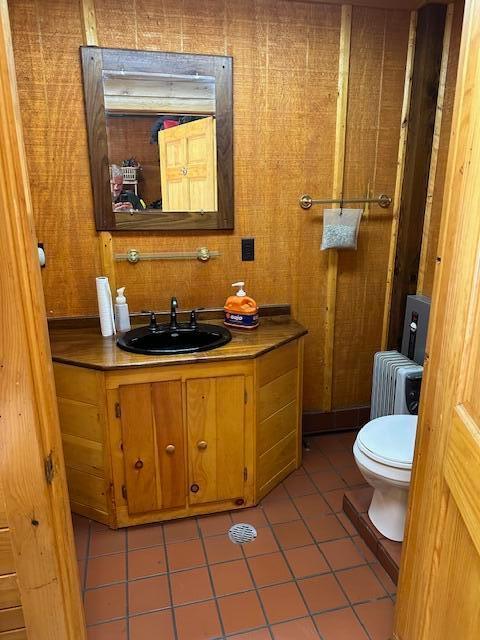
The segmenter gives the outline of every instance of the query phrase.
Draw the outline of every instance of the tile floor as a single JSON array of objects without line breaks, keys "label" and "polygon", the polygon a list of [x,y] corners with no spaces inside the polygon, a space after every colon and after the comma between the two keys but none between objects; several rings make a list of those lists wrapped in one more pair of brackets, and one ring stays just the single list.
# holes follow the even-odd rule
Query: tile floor
[{"label": "tile floor", "polygon": [[[305,451],[303,465],[262,501],[258,507],[235,512],[114,531],[75,515],[74,523],[84,598],[89,640],[201,640],[230,638],[254,640],[388,640],[391,636],[395,590],[394,584],[358,535],[342,510],[344,488],[362,485],[363,480],[355,466],[351,450],[355,433],[350,432],[310,438],[311,451]],[[226,534],[233,522],[249,522],[257,528],[258,536],[254,542],[242,546],[231,543]]]}]

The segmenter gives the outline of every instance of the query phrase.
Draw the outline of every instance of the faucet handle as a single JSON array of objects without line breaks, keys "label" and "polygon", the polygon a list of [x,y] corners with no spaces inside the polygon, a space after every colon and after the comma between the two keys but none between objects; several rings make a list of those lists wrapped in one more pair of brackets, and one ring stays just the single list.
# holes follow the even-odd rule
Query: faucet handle
[{"label": "faucet handle", "polygon": [[150,318],[149,327],[150,331],[156,331],[158,327],[155,313],[154,311],[150,311]]},{"label": "faucet handle", "polygon": [[205,309],[204,307],[195,307],[190,313],[190,320],[189,327],[193,329],[197,328],[197,313]]},{"label": "faucet handle", "polygon": [[197,327],[196,309],[193,309],[190,314],[190,318],[189,327],[191,329],[196,329]]}]

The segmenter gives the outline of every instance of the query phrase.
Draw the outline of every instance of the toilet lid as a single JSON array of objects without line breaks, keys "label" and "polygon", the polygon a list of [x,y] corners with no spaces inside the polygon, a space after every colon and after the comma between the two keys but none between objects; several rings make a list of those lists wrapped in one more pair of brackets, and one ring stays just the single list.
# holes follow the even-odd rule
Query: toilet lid
[{"label": "toilet lid", "polygon": [[398,468],[411,468],[413,460],[417,421],[419,416],[406,414],[408,415],[394,415],[377,418],[367,423],[359,432],[357,438],[358,447],[365,455],[378,462]]}]

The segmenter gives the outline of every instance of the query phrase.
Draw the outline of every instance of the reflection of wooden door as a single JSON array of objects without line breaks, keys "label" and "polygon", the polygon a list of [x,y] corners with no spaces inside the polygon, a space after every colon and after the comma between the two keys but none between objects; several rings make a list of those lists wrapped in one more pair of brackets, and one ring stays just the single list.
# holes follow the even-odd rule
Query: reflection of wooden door
[{"label": "reflection of wooden door", "polygon": [[243,498],[244,490],[245,446],[244,430],[245,426],[244,416],[245,410],[245,376],[228,376],[215,378],[192,379],[187,381],[187,423],[189,450],[189,500],[191,504],[205,503],[230,499]]},{"label": "reflection of wooden door", "polygon": [[415,461],[406,542],[402,566],[395,627],[397,640],[477,640],[480,636],[480,84],[479,80],[480,0],[467,0],[460,58],[450,151],[447,173],[438,268],[435,282],[431,332],[429,340]]},{"label": "reflection of wooden door", "polygon": [[186,501],[183,422],[182,413],[182,386],[180,381],[167,381],[148,384],[132,384],[119,387],[122,425],[122,436],[128,509],[130,514],[138,514],[157,510],[184,506]]},{"label": "reflection of wooden door", "polygon": [[187,212],[210,211],[217,211],[217,172],[216,149],[216,129],[214,117],[207,117],[199,120],[160,131],[158,135],[159,147],[162,200],[162,210],[167,211],[183,211]]}]

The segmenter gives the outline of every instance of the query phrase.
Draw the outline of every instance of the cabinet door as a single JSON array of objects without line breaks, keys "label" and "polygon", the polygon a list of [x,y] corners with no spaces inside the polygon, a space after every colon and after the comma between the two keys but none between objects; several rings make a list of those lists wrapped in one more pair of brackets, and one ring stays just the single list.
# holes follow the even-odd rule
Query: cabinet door
[{"label": "cabinet door", "polygon": [[185,505],[186,500],[183,423],[182,416],[182,390],[180,380],[148,384],[119,386],[121,413],[123,450],[125,468],[125,480],[129,514],[136,514]]},{"label": "cabinet door", "polygon": [[189,503],[195,504],[243,498],[244,491],[245,447],[244,437],[245,417],[245,376],[229,376],[216,378],[192,379],[187,381],[187,419],[189,471]]}]

